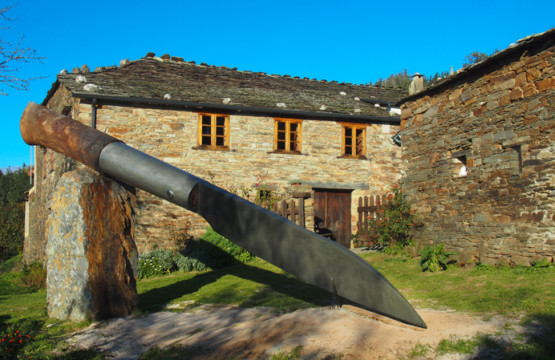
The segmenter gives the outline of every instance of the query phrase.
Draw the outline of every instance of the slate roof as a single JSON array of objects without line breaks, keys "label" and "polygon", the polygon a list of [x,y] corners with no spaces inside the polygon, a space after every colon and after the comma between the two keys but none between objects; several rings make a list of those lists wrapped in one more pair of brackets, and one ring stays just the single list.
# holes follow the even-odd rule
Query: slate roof
[{"label": "slate roof", "polygon": [[168,103],[176,105],[181,103],[192,104],[202,104],[207,108],[211,104],[222,110],[229,109],[257,109],[261,114],[265,111],[282,112],[285,116],[289,112],[302,112],[325,115],[335,114],[370,119],[374,117],[398,120],[397,116],[389,116],[388,105],[397,102],[408,95],[407,91],[397,89],[340,83],[331,81],[258,73],[189,62],[167,56],[160,58],[149,52],[146,57],[135,61],[124,61],[117,67],[98,68],[91,72],[75,70],[71,73],[63,72],[59,74],[56,82],[43,103],[47,102],[60,84],[70,90],[75,97],[90,98],[97,96],[102,99],[115,98],[122,100],[156,100],[159,104]]}]

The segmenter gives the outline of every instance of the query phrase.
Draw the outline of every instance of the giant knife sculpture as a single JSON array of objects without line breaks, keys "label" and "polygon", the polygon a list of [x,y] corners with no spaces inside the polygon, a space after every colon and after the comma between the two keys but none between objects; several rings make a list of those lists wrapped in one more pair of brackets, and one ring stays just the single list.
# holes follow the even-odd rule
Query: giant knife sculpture
[{"label": "giant knife sculpture", "polygon": [[44,146],[66,155],[110,177],[139,188],[194,212],[205,218],[215,231],[261,258],[293,274],[302,280],[350,300],[376,312],[415,326],[426,328],[426,324],[402,295],[376,270],[361,258],[342,246],[319,235],[305,229],[288,220],[188,173],[145,154],[108,135],[34,103],[30,103],[23,113],[20,124],[21,135],[27,144]]}]

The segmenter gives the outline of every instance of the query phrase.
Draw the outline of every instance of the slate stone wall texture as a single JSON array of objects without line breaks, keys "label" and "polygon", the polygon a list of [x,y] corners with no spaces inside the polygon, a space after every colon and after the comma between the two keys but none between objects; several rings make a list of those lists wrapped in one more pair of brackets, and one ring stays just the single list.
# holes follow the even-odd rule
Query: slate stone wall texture
[{"label": "slate stone wall texture", "polygon": [[[413,98],[402,106],[403,152],[403,164],[406,174],[403,180],[403,190],[409,194],[417,210],[423,217],[424,226],[416,236],[421,246],[444,241],[449,249],[457,251],[460,262],[477,261],[488,264],[501,263],[528,265],[533,260],[545,258],[552,262],[555,252],[555,118],[554,113],[555,91],[555,50],[552,39],[549,46],[526,48],[491,65],[444,87]],[[465,162],[467,175],[459,170]]]},{"label": "slate stone wall texture", "polygon": [[82,321],[86,319],[98,320],[112,317],[129,315],[138,305],[138,296],[136,290],[136,273],[138,265],[138,254],[133,240],[135,196],[117,183],[100,176],[87,169],[79,169],[62,174],[51,199],[51,212],[48,218],[47,262],[47,310],[50,317],[65,320]]}]

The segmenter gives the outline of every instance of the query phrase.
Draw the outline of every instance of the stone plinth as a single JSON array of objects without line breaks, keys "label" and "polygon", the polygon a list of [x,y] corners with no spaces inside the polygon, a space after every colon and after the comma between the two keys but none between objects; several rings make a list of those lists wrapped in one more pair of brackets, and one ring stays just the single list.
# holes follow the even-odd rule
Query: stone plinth
[{"label": "stone plinth", "polygon": [[47,224],[47,309],[49,317],[65,320],[81,321],[87,319],[95,320],[128,315],[137,307],[136,274],[138,263],[138,256],[133,237],[133,224],[135,197],[122,186],[114,181],[98,175],[86,169],[79,169],[64,174],[59,180],[51,202],[51,211]]}]

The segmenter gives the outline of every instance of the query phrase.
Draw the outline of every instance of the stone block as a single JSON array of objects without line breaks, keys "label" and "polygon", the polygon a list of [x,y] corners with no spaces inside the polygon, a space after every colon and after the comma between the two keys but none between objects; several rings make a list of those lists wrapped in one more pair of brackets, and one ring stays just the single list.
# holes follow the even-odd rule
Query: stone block
[{"label": "stone block", "polygon": [[521,88],[514,88],[510,93],[510,99],[511,101],[515,101],[521,99],[523,96],[523,92]]},{"label": "stone block", "polygon": [[532,83],[527,83],[520,88],[522,88],[524,97],[528,97],[534,95],[538,93],[538,91],[534,84]]},{"label": "stone block", "polygon": [[541,71],[535,68],[529,68],[527,71],[527,77],[529,81],[532,81],[537,79],[541,77]]},{"label": "stone block", "polygon": [[511,79],[509,79],[502,82],[498,85],[499,89],[505,90],[514,88],[515,84],[515,79],[513,78]]},{"label": "stone block", "polygon": [[532,258],[516,255],[513,255],[510,260],[511,263],[518,266],[530,266]]},{"label": "stone block", "polygon": [[496,265],[499,263],[500,263],[498,259],[494,257],[486,256],[485,254],[481,254],[479,258],[479,262],[480,264],[489,265]]},{"label": "stone block", "polygon": [[135,197],[122,186],[114,181],[98,175],[87,169],[79,169],[64,174],[59,180],[51,201],[51,211],[47,224],[47,311],[49,317],[64,320],[82,321],[88,319],[95,320],[128,315],[138,306],[138,297],[136,289],[136,273],[138,265],[138,256],[133,236]]},{"label": "stone block", "polygon": [[522,73],[517,74],[515,78],[515,82],[514,86],[518,87],[525,83],[526,83],[527,79],[526,74],[525,72],[520,72]]},{"label": "stone block", "polygon": [[468,248],[457,249],[455,253],[451,258],[456,261],[459,265],[463,265],[470,264],[474,263],[478,261],[476,257],[472,248],[468,247]]},{"label": "stone block", "polygon": [[541,92],[551,89],[555,86],[554,83],[553,78],[549,78],[536,82],[536,88]]}]

